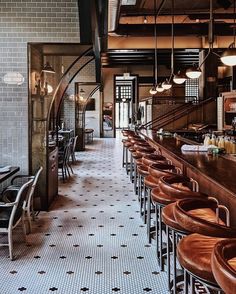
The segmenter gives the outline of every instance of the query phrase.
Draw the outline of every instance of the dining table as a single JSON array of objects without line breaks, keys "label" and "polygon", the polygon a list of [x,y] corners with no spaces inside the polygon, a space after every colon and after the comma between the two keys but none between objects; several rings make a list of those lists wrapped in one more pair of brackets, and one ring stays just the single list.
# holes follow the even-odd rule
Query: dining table
[{"label": "dining table", "polygon": [[5,169],[5,171],[3,166],[2,169],[3,170],[2,172],[0,168],[0,183],[4,182],[6,180],[9,178],[13,175],[17,173],[20,169],[20,167],[15,166],[11,166],[8,168]]}]

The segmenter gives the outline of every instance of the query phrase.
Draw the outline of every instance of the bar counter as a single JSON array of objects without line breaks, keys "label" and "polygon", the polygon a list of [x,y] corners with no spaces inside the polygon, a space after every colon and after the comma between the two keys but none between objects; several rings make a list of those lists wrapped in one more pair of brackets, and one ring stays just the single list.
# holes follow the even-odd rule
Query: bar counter
[{"label": "bar counter", "polygon": [[151,144],[160,149],[163,155],[172,160],[173,164],[181,168],[184,174],[196,180],[199,184],[200,191],[205,193],[218,199],[220,203],[225,205],[229,208],[231,217],[231,224],[236,226],[236,161],[228,159],[220,155],[208,155],[207,152],[181,152],[181,146],[186,143],[185,139],[177,138],[166,136],[160,136],[153,132],[148,130],[140,130],[140,132]]}]

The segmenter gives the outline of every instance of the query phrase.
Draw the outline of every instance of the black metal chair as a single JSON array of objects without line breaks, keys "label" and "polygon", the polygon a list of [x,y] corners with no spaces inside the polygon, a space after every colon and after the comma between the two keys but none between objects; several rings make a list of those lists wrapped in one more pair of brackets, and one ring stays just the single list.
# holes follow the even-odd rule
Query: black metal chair
[{"label": "black metal chair", "polygon": [[[31,188],[29,192],[26,200],[26,204],[24,208],[25,214],[26,215],[28,224],[29,232],[33,231],[32,230],[31,215],[34,221],[35,217],[35,214],[33,204],[33,198],[36,186],[40,175],[43,169],[42,165],[37,171],[34,176],[26,175],[18,175],[12,178],[11,183],[11,185],[7,187],[4,191],[11,190],[16,189],[14,190],[19,190],[22,185],[31,179],[33,179],[33,182]],[[11,199],[9,199],[9,194],[7,197],[12,203],[15,199],[14,193],[11,193]],[[4,197],[4,195],[3,194],[2,199],[5,203],[6,202],[5,198],[7,194],[6,192]]]},{"label": "black metal chair", "polygon": [[[33,183],[33,179],[30,179],[18,189],[18,187],[14,187],[4,190],[3,196],[6,202],[0,202],[0,233],[4,233],[8,235],[8,243],[1,243],[0,246],[8,246],[9,248],[10,259],[13,260],[13,244],[12,233],[14,228],[21,222],[22,222],[24,236],[26,239],[26,232],[24,219],[25,215],[25,209],[27,200]],[[11,201],[12,197],[16,200]]]}]

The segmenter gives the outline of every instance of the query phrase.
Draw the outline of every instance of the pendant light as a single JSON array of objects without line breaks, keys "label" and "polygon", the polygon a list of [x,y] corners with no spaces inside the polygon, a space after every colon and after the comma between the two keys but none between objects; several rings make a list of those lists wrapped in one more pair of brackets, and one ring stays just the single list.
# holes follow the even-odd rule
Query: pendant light
[{"label": "pendant light", "polygon": [[224,51],[220,58],[222,62],[223,63],[228,66],[235,66],[236,64],[236,56],[235,39],[235,28],[236,30],[235,21],[235,0],[234,1],[233,13],[234,15],[233,32],[233,43],[230,44],[228,49]]},{"label": "pendant light", "polygon": [[171,3],[171,12],[172,16],[171,21],[171,73],[168,81],[168,79],[162,83],[162,87],[167,90],[171,89],[172,85],[171,80],[174,74],[174,0],[172,0]]},{"label": "pendant light", "polygon": [[172,84],[167,78],[162,84],[162,88],[165,90],[169,90],[172,86]]},{"label": "pendant light", "polygon": [[157,86],[157,39],[156,22],[156,0],[154,0],[154,39],[155,43],[154,52],[154,83],[153,87],[149,90],[149,92],[151,95],[155,95],[157,92],[156,88]]},{"label": "pendant light", "polygon": [[209,48],[207,53],[200,65],[194,64],[189,68],[186,71],[186,76],[191,79],[196,79],[200,77],[202,73],[201,68],[201,67],[204,63],[210,54],[212,53],[218,56],[213,50],[214,39],[213,30],[214,23],[213,14],[213,0],[210,0],[210,4],[209,15],[210,13],[209,19],[208,34],[208,38]]},{"label": "pendant light", "polygon": [[183,84],[186,80],[186,76],[183,72],[179,70],[177,73],[177,74],[174,75],[173,79],[174,83],[179,84]]},{"label": "pendant light", "polygon": [[164,91],[165,90],[162,85],[163,84],[159,83],[156,88],[156,91],[160,93]]},{"label": "pendant light", "polygon": [[195,79],[200,77],[202,73],[201,69],[200,68],[200,67],[195,64],[194,63],[191,67],[186,70],[186,76],[191,79]]}]

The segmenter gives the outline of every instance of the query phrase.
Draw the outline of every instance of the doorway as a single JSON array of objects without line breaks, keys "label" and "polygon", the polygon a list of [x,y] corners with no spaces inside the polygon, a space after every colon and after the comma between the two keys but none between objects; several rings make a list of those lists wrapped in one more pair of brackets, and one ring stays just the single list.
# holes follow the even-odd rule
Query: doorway
[{"label": "doorway", "polygon": [[133,122],[136,110],[136,101],[137,101],[136,97],[137,93],[136,88],[136,81],[137,77],[135,76],[128,76],[128,77],[121,75],[123,76],[115,76],[115,86],[114,84],[115,89],[114,94],[115,92],[115,127],[117,130],[121,129],[128,128],[131,123]]}]

